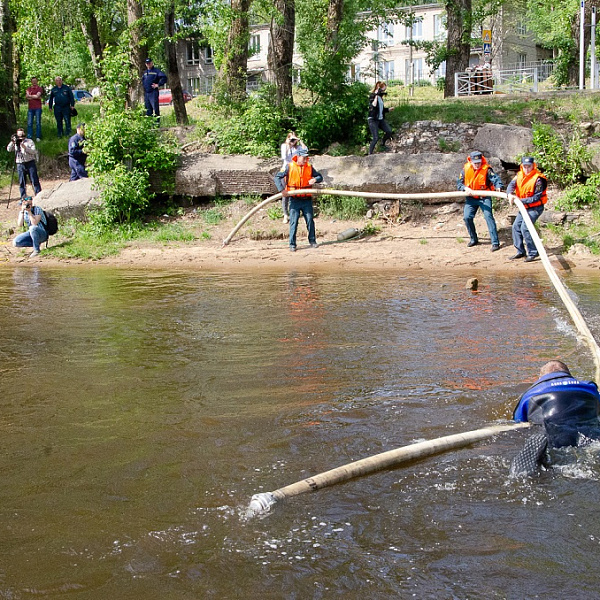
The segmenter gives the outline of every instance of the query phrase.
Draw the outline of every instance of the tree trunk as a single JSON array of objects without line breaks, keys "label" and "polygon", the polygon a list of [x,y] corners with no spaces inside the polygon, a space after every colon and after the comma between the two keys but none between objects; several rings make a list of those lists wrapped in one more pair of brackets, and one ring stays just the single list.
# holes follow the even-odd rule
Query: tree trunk
[{"label": "tree trunk", "polygon": [[241,102],[246,98],[247,66],[249,51],[248,47],[249,39],[249,19],[248,12],[253,0],[231,0],[231,5],[233,16],[226,47],[224,61],[220,75],[221,81],[224,86],[224,91],[228,99],[234,102]]},{"label": "tree trunk", "polygon": [[102,78],[101,62],[103,55],[103,48],[100,39],[97,17],[96,16],[97,5],[95,0],[91,0],[86,8],[87,14],[84,15],[81,21],[81,27],[90,55],[95,76],[98,80]]},{"label": "tree trunk", "polygon": [[12,19],[9,7],[9,0],[0,0],[0,131],[6,132],[12,132],[16,126],[16,121],[15,108],[13,94],[13,51],[12,38],[14,30],[14,23]]},{"label": "tree trunk", "polygon": [[172,0],[165,15],[165,50],[167,66],[167,73],[169,86],[171,90],[171,94],[176,121],[178,125],[188,125],[188,119],[179,72],[177,60],[175,34],[175,8],[174,1]]},{"label": "tree trunk", "polygon": [[130,30],[130,59],[133,70],[136,76],[133,80],[130,87],[129,92],[131,103],[135,105],[143,99],[143,90],[141,81],[141,77],[145,68],[145,61],[148,53],[146,44],[142,42],[143,38],[143,28],[142,23],[143,11],[141,3],[137,0],[127,0],[127,10],[128,26]]},{"label": "tree trunk", "polygon": [[469,65],[471,28],[472,24],[471,0],[446,0],[445,6],[447,14],[447,47],[446,70],[444,93],[444,98],[454,96],[455,92],[455,85],[454,78],[456,72],[464,72]]},{"label": "tree trunk", "polygon": [[329,0],[327,19],[327,28],[326,51],[329,53],[334,54],[337,52],[338,34],[343,16],[343,10],[344,4],[343,0]]},{"label": "tree trunk", "polygon": [[278,106],[288,101],[293,106],[292,87],[292,68],[295,27],[295,0],[274,0],[276,10],[284,17],[281,25],[272,19],[270,30],[270,42],[267,60],[270,78],[276,85]]},{"label": "tree trunk", "polygon": [[[579,87],[580,53],[580,32],[581,12],[579,6],[571,24],[571,37],[574,42],[569,58],[569,62],[567,72],[569,85],[575,87]],[[585,24],[591,24],[591,14],[593,6],[600,7],[600,2],[594,1],[586,0],[585,9]],[[587,59],[587,53],[590,46],[591,38],[591,27],[585,25],[584,30],[584,38],[583,42],[584,48],[584,55]]]}]

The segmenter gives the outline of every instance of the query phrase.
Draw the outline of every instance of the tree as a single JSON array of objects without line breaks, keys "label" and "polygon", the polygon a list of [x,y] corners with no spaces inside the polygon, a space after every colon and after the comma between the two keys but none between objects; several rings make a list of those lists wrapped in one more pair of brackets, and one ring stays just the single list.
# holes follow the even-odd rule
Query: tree
[{"label": "tree", "polygon": [[222,88],[222,92],[228,100],[235,103],[243,101],[246,97],[247,67],[249,52],[248,46],[249,42],[249,11],[253,0],[231,0],[231,21],[224,53],[223,63],[221,67],[220,77]]},{"label": "tree", "polygon": [[0,130],[6,132],[14,130],[16,123],[15,109],[13,101],[13,71],[12,67],[13,61],[13,52],[12,37],[14,28],[14,24],[11,13],[8,0],[0,0],[0,108]]},{"label": "tree", "polygon": [[472,27],[472,5],[471,0],[446,0],[447,27],[446,75],[445,80],[444,97],[449,97],[454,96],[455,90],[455,84],[454,79],[455,73],[465,71],[469,65],[471,33]]},{"label": "tree", "polygon": [[294,45],[295,27],[295,0],[274,0],[275,15],[271,17],[270,28],[270,42],[267,61],[272,80],[276,84],[277,104],[281,105],[286,102],[293,106],[292,87],[292,65]]},{"label": "tree", "polygon": [[187,125],[188,119],[179,72],[176,53],[177,43],[175,28],[175,1],[171,0],[165,15],[165,51],[167,67],[168,83],[171,90],[171,94],[176,121],[180,125]]},{"label": "tree", "polygon": [[141,3],[137,0],[127,0],[127,20],[129,31],[129,39],[130,59],[132,67],[137,77],[133,78],[130,83],[129,94],[131,102],[136,105],[143,98],[143,92],[141,80],[141,76],[145,68],[145,60],[148,56],[148,52],[143,23],[143,9]]}]

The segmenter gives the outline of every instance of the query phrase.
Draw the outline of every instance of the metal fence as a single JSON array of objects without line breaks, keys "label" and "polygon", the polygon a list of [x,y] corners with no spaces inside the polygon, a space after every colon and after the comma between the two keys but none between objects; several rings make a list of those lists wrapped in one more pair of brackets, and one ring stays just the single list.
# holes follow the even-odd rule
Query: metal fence
[{"label": "metal fence", "polygon": [[493,71],[490,68],[459,73],[455,73],[455,96],[463,96],[480,95],[496,93],[518,93],[537,92],[539,82],[538,71],[537,67],[529,67],[509,70]]}]

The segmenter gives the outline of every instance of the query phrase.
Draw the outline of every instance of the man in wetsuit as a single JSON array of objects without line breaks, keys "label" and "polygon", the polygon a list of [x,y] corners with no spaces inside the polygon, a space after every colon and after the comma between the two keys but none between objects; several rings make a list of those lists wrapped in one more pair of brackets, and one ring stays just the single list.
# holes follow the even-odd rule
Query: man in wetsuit
[{"label": "man in wetsuit", "polygon": [[543,431],[530,437],[520,454],[513,460],[510,470],[511,475],[535,474],[541,464],[548,464],[547,449],[582,445],[585,441],[600,439],[600,395],[596,383],[589,381],[582,381],[572,376],[567,365],[560,361],[554,360],[547,363],[541,368],[540,377],[521,397],[513,413],[513,419],[517,422],[527,422],[542,426]]}]

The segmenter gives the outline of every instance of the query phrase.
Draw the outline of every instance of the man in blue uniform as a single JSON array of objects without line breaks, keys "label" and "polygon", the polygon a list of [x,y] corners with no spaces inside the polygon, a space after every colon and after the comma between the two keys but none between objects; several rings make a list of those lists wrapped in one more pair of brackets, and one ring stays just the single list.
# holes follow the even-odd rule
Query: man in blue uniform
[{"label": "man in blue uniform", "polygon": [[600,395],[596,383],[589,381],[582,381],[572,376],[567,365],[560,361],[554,360],[545,364],[540,371],[540,378],[521,397],[513,413],[513,419],[517,422],[529,422],[543,427],[543,432],[536,433],[528,440],[520,454],[512,462],[510,471],[511,475],[534,474],[541,464],[549,464],[546,449],[580,445],[586,441],[600,439],[600,422],[598,418],[600,411]]},{"label": "man in blue uniform", "polygon": [[79,123],[77,126],[77,133],[69,139],[68,149],[69,165],[71,169],[70,181],[74,181],[83,178],[87,178],[88,176],[85,166],[87,155],[84,150],[85,136],[85,123]]},{"label": "man in blue uniform", "polygon": [[159,88],[167,82],[167,76],[155,66],[150,58],[145,59],[146,66],[146,70],[142,76],[142,83],[144,91],[146,114],[148,116],[154,115],[159,118],[160,117],[159,98]]},{"label": "man in blue uniform", "polygon": [[63,133],[63,120],[64,120],[66,136],[70,136],[71,132],[71,109],[75,103],[73,93],[70,87],[64,84],[61,77],[55,77],[55,86],[51,89],[48,106],[51,111],[54,106],[54,115],[56,120],[58,137],[62,139]]}]

